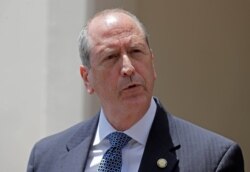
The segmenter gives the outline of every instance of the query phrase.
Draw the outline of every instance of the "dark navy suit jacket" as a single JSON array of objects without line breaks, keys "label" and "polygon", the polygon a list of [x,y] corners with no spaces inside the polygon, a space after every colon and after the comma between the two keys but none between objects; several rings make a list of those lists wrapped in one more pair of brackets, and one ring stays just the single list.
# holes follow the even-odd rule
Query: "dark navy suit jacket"
[{"label": "dark navy suit jacket", "polygon": [[[147,141],[144,153],[139,168],[139,172],[243,172],[244,170],[243,158],[241,150],[237,144],[230,140],[221,136],[206,130],[188,122],[178,118],[166,112],[156,98],[157,110]],[[34,147],[32,151],[28,165],[27,172],[82,172],[84,171],[89,151],[93,141],[99,118],[99,114],[98,114],[88,121],[78,124],[58,134],[46,138],[38,142]],[[166,168],[159,168],[157,165],[157,160],[161,158],[167,159],[167,164]]]}]

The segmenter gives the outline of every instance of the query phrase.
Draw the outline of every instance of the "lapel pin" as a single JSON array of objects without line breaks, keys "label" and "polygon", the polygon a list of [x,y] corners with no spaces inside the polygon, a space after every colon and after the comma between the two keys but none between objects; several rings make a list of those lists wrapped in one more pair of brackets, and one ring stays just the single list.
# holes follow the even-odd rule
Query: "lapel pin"
[{"label": "lapel pin", "polygon": [[157,166],[160,168],[166,168],[167,166],[167,160],[163,158],[161,158],[157,160]]}]

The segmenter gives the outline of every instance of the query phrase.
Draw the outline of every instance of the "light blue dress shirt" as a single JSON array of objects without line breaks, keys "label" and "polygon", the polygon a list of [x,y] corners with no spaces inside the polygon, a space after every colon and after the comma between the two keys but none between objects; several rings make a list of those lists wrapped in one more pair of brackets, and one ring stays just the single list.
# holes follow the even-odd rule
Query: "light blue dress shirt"
[{"label": "light blue dress shirt", "polygon": [[[132,138],[130,142],[123,148],[122,153],[122,168],[121,172],[135,172],[139,170],[139,166],[141,161],[150,129],[153,122],[156,111],[156,104],[152,97],[150,107],[142,118],[130,128],[123,132]],[[109,141],[105,137],[111,133],[116,131],[110,124],[107,120],[104,113],[101,108],[100,118],[95,136],[94,141],[89,154],[87,164],[84,172],[96,172],[99,164],[104,154],[110,146]]]}]

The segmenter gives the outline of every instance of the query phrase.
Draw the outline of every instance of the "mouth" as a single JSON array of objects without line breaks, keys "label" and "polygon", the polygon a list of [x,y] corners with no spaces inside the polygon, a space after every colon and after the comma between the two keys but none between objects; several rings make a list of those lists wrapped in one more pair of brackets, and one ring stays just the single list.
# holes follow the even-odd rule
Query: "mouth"
[{"label": "mouth", "polygon": [[127,86],[122,90],[127,90],[135,88],[141,85],[138,84],[132,84]]},{"label": "mouth", "polygon": [[144,86],[142,84],[138,83],[131,83],[129,84],[124,86],[120,93],[121,95],[132,96],[133,96],[133,97],[137,95],[142,94],[143,90],[144,90]]},{"label": "mouth", "polygon": [[133,88],[137,86],[138,85],[135,84],[128,86],[127,89]]}]

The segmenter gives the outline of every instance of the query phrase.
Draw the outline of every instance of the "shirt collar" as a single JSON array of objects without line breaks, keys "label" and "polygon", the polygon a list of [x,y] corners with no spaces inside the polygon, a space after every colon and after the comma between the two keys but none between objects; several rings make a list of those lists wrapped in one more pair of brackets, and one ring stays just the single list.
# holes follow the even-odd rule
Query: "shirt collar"
[{"label": "shirt collar", "polygon": [[[157,107],[155,102],[152,97],[151,101],[150,106],[146,113],[145,114],[140,120],[127,130],[123,131],[134,140],[143,145],[146,145],[147,138],[152,124],[153,122]],[[93,145],[98,145],[105,137],[111,133],[116,131],[110,124],[107,120],[103,111],[103,109],[101,109],[100,116],[96,133]]]}]

